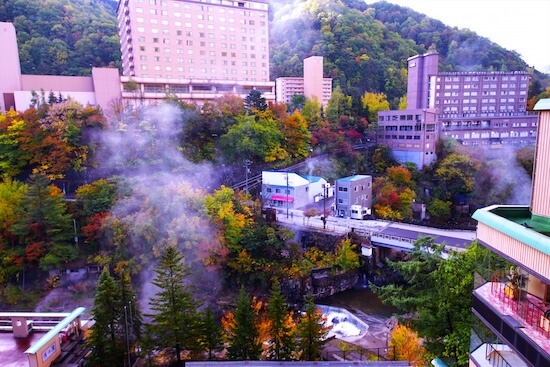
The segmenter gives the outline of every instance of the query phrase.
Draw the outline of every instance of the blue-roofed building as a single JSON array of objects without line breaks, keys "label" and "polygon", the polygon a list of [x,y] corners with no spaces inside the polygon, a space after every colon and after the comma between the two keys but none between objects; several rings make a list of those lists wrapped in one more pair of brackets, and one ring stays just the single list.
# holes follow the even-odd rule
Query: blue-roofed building
[{"label": "blue-roofed building", "polygon": [[355,175],[352,176],[341,178],[335,181],[334,191],[335,195],[334,211],[336,216],[343,217],[348,217],[354,219],[364,219],[371,214],[372,198],[372,176],[366,175]]},{"label": "blue-roofed building", "polygon": [[325,195],[331,196],[331,191],[325,191],[326,187],[330,186],[324,178],[316,176],[303,176],[292,172],[282,171],[270,171],[262,171],[262,194],[263,206],[267,208],[287,208],[294,209],[301,208],[316,202]]},{"label": "blue-roofed building", "polygon": [[472,311],[479,321],[474,324],[471,341],[470,366],[489,366],[538,367],[550,366],[550,185],[550,99],[540,100],[534,108],[539,111],[539,118],[532,191],[531,206],[495,205],[477,210],[472,217],[478,221],[477,236],[478,242],[510,262],[512,266],[503,273],[495,273],[483,282],[476,282],[479,286],[474,290]]}]

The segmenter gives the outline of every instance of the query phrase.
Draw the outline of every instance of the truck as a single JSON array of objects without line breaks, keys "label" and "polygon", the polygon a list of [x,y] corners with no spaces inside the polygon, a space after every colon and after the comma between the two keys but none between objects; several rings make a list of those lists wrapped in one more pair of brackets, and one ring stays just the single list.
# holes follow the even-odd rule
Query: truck
[{"label": "truck", "polygon": [[350,210],[350,218],[353,219],[365,220],[371,213],[371,209],[360,205],[351,205]]}]

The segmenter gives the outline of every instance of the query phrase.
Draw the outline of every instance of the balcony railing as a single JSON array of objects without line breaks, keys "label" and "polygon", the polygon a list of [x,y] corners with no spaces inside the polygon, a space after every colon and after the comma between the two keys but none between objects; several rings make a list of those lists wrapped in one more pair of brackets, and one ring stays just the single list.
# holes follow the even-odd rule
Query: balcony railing
[{"label": "balcony railing", "polygon": [[502,352],[504,345],[500,344],[493,345],[495,344],[485,343],[486,353],[486,359],[490,362],[492,367],[516,367],[507,361]]},{"label": "balcony railing", "polygon": [[506,307],[512,310],[514,314],[526,324],[533,328],[545,338],[550,340],[550,306],[545,306],[544,302],[539,298],[520,288],[517,289],[513,288],[508,284],[501,281],[497,277],[493,277],[491,284],[491,291],[496,298]]},{"label": "balcony railing", "polygon": [[[476,288],[473,294],[472,311],[487,326],[495,333],[496,337],[510,347],[516,353],[500,353],[508,363],[515,367],[524,365],[513,360],[515,356],[526,362],[528,366],[539,367],[545,367],[550,366],[550,339],[547,332],[539,325],[532,326],[536,321],[534,317],[535,313],[532,309],[540,308],[532,298],[538,299],[522,290],[523,294],[514,299],[510,298],[510,291],[514,291],[507,284],[500,281],[486,282]],[[492,363],[501,358],[494,353]],[[488,359],[488,353],[482,353],[484,359]],[[495,341],[485,340],[485,343]]]}]

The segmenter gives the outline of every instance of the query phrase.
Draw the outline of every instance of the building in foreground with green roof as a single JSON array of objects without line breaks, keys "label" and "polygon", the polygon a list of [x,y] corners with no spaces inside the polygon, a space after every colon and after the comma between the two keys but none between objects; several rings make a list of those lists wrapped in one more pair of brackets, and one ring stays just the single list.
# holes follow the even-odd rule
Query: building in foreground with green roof
[{"label": "building in foreground with green roof", "polygon": [[473,328],[471,343],[470,366],[539,367],[550,366],[550,98],[538,102],[534,109],[539,112],[537,143],[535,157],[531,204],[530,206],[495,205],[477,210],[472,217],[478,221],[477,236],[478,242],[510,262],[511,266],[505,273],[495,274],[474,290],[472,311],[479,320],[482,327]]}]

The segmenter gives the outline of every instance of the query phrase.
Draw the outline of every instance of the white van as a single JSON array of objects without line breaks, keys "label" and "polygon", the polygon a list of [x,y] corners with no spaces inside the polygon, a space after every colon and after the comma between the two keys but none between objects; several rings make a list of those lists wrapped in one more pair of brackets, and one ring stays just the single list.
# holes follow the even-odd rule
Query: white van
[{"label": "white van", "polygon": [[370,213],[370,209],[368,209],[359,205],[352,205],[350,209],[350,218],[353,219],[365,220]]}]

